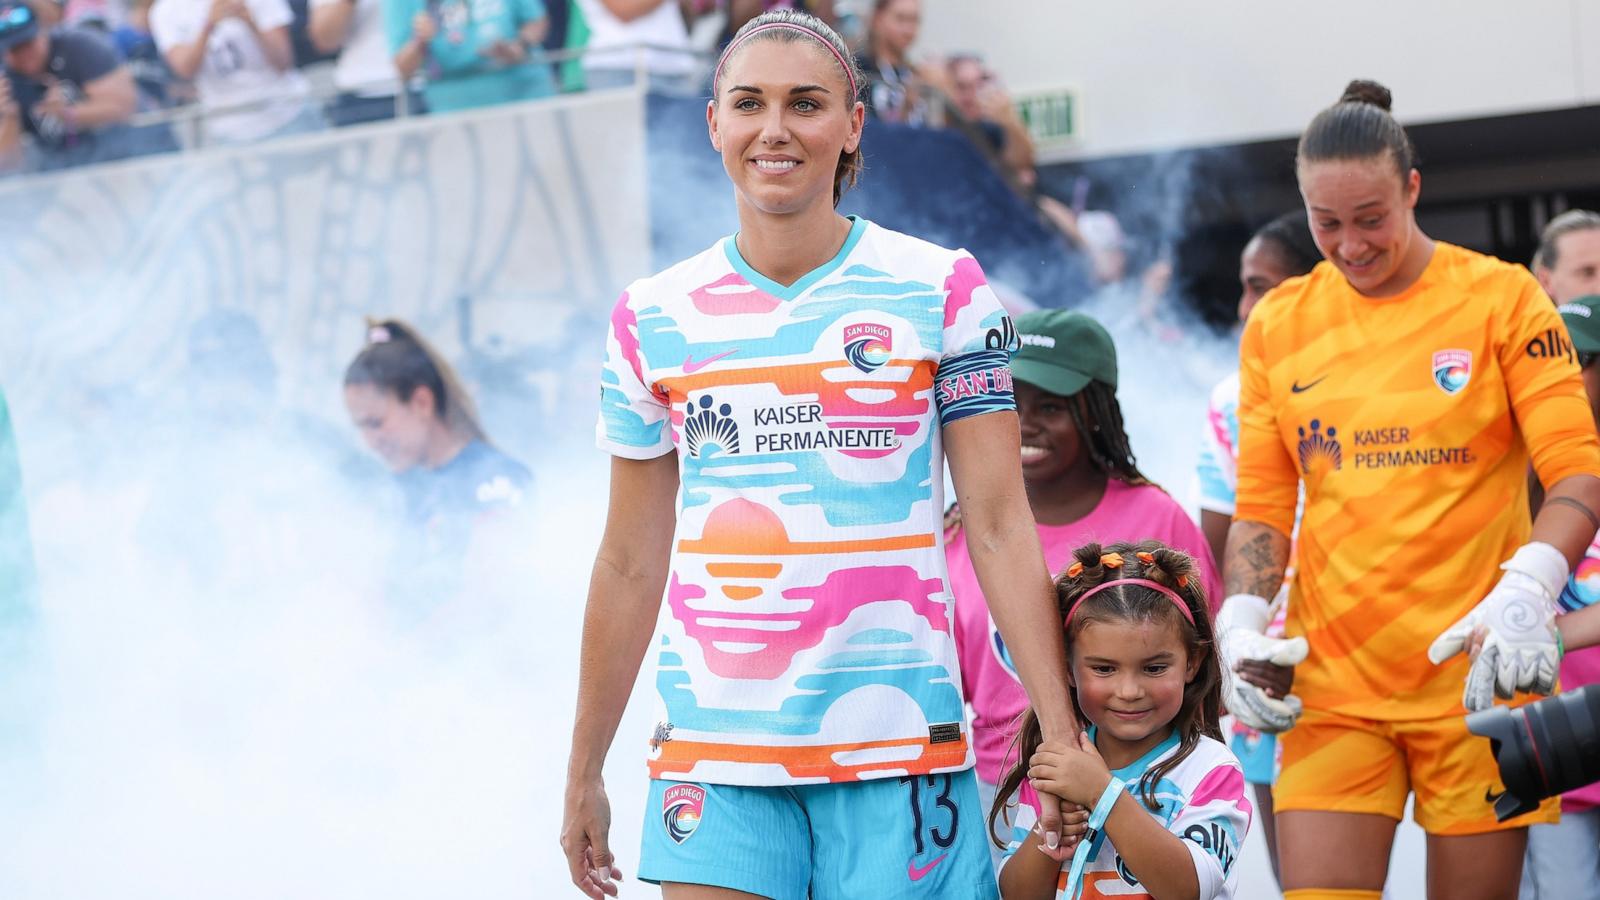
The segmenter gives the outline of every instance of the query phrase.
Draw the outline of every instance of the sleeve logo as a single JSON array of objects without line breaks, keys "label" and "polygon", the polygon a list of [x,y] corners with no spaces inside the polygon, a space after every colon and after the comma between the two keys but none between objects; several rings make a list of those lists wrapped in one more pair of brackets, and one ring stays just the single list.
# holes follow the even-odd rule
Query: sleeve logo
[{"label": "sleeve logo", "polygon": [[1552,329],[1547,330],[1527,343],[1526,353],[1531,358],[1565,358],[1575,363],[1576,355],[1564,329]]},{"label": "sleeve logo", "polygon": [[1432,357],[1431,370],[1434,383],[1447,394],[1452,395],[1457,394],[1466,387],[1471,377],[1472,365],[1472,355],[1470,351],[1458,349],[1437,350]]}]

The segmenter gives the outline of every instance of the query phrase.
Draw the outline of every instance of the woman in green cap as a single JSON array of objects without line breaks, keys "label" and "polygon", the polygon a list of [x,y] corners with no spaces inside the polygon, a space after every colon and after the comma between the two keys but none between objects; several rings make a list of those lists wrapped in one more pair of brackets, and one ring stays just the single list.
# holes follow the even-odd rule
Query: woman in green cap
[{"label": "woman in green cap", "polygon": [[[1117,370],[1115,346],[1106,330],[1091,317],[1075,311],[1051,310],[1028,313],[1016,319],[1021,345],[1012,363],[1021,433],[1021,461],[1025,484],[1047,565],[1053,574],[1071,562],[1073,549],[1088,543],[1140,542],[1151,538],[1194,556],[1202,572],[1207,597],[1219,596],[1220,579],[1204,536],[1181,506],[1138,470],[1116,396]],[[956,613],[956,638],[965,694],[974,709],[973,734],[985,807],[990,807],[1012,739],[1014,723],[1028,703],[1009,654],[994,625],[968,555],[965,537],[959,526],[959,510],[952,508],[947,524],[946,554]]]}]

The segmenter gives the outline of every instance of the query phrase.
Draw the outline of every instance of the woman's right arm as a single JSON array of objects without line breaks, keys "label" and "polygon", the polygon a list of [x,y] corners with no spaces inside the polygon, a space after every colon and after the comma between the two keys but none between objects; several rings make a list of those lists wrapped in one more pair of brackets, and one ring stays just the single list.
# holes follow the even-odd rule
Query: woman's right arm
[{"label": "woman's right arm", "polygon": [[602,780],[603,765],[653,633],[667,576],[675,522],[678,473],[676,454],[668,453],[646,461],[613,457],[606,525],[592,573],[584,619],[576,712],[569,764],[561,842],[574,884],[594,898],[617,894],[611,878],[617,878],[608,841],[610,811]]}]

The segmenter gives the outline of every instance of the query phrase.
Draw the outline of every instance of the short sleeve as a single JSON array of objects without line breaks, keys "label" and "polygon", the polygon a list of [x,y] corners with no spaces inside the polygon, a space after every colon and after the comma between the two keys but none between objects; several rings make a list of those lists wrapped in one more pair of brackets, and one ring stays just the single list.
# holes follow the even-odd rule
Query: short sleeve
[{"label": "short sleeve", "polygon": [[672,451],[674,447],[671,431],[668,426],[670,410],[668,398],[657,391],[649,377],[640,344],[637,317],[630,302],[630,295],[625,291],[614,307],[607,332],[605,356],[601,375],[600,412],[596,429],[597,446],[613,455],[633,459],[651,459]]},{"label": "short sleeve", "polygon": [[289,26],[293,19],[292,9],[285,0],[245,0],[259,30],[264,31]]},{"label": "short sleeve", "polygon": [[1299,474],[1281,437],[1268,377],[1266,323],[1263,313],[1268,299],[1252,313],[1246,325],[1240,351],[1240,384],[1237,414],[1239,427],[1238,458],[1236,468],[1236,501],[1234,519],[1269,525],[1286,535],[1292,534],[1298,498]]},{"label": "short sleeve", "polygon": [[193,16],[185,16],[184,0],[157,0],[150,10],[149,25],[152,36],[159,50],[164,53],[178,46],[186,46],[198,39],[201,23]]},{"label": "short sleeve", "polygon": [[1017,331],[989,285],[977,261],[964,251],[960,251],[944,284],[944,316],[941,355],[936,373],[934,394],[942,426],[970,416],[1015,409],[1009,357],[1020,346]]},{"label": "short sleeve", "polygon": [[1239,380],[1237,374],[1220,382],[1212,392],[1202,433],[1196,467],[1200,490],[1199,507],[1204,510],[1231,516],[1235,512],[1237,487],[1236,464],[1239,427],[1238,410]]},{"label": "short sleeve", "polygon": [[1557,310],[1531,275],[1520,271],[1515,273],[1515,301],[1510,305],[1505,338],[1498,347],[1510,403],[1539,479],[1547,488],[1565,478],[1579,474],[1600,475],[1600,443],[1570,338]]},{"label": "short sleeve", "polygon": [[1183,808],[1170,824],[1169,830],[1185,842],[1195,866],[1201,900],[1215,900],[1232,897],[1236,864],[1254,813],[1238,763],[1230,758],[1216,766],[1200,779]]}]

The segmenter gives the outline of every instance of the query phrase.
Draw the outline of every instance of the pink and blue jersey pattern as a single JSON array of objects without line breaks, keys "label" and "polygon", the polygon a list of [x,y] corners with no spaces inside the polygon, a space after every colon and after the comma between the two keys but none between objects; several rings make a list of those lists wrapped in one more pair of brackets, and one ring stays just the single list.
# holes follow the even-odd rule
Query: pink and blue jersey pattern
[{"label": "pink and blue jersey pattern", "polygon": [[[1202,736],[1192,752],[1152,786],[1157,810],[1144,806],[1144,792],[1140,783],[1146,772],[1177,752],[1179,741],[1175,733],[1138,760],[1112,772],[1147,813],[1184,841],[1195,867],[1200,900],[1230,900],[1238,882],[1236,863],[1254,814],[1239,763],[1221,742]],[[1084,871],[1082,900],[1152,898],[1103,832],[1076,852],[1092,854]],[[1019,850],[1038,819],[1038,796],[1025,781],[1020,790],[1007,857]],[[1057,886],[1057,898],[1068,896],[1067,868],[1064,864]]]},{"label": "pink and blue jersey pattern", "polygon": [[973,763],[964,717],[942,543],[942,425],[981,413],[1013,409],[1009,361],[1016,334],[973,258],[856,220],[838,256],[789,287],[777,285],[745,265],[732,238],[627,290],[612,312],[596,441],[611,454],[644,460],[675,451],[679,464],[678,514],[657,654],[660,715],[651,743],[650,775],[655,778],[743,785],[794,785],[962,770]]}]

